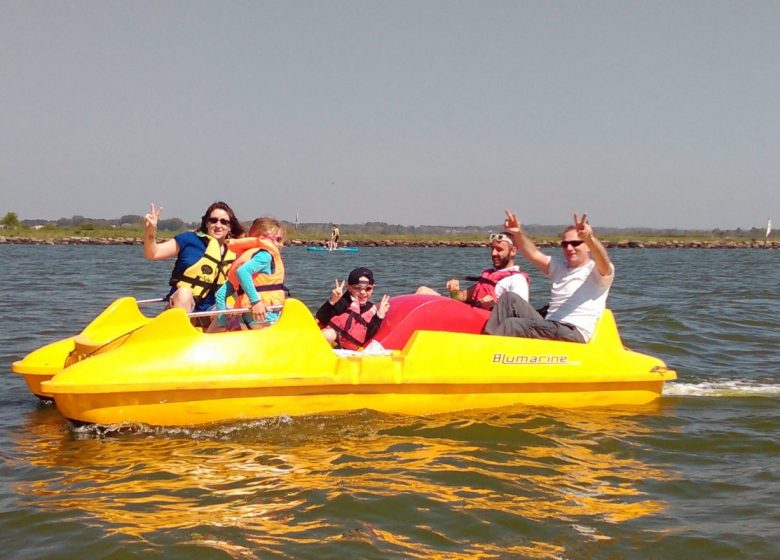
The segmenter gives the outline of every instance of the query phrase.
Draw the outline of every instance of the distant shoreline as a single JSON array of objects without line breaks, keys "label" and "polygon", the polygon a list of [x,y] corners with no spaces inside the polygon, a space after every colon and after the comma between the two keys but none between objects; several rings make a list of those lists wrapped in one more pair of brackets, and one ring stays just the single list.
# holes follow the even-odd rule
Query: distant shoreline
[{"label": "distant shoreline", "polygon": [[[693,239],[639,240],[602,240],[603,244],[609,249],[636,248],[661,249],[686,248],[721,249],[780,249],[780,242],[776,241],[738,240],[697,240]],[[139,237],[104,237],[70,236],[58,238],[37,238],[26,236],[0,236],[0,245],[143,245],[143,240]],[[345,240],[339,246],[366,247],[431,248],[441,247],[448,248],[487,247],[487,243],[483,241],[410,240],[377,239],[375,240]],[[286,242],[290,246],[323,246],[323,242],[307,240],[291,239]],[[540,247],[557,247],[557,240],[540,239],[534,242]]]}]

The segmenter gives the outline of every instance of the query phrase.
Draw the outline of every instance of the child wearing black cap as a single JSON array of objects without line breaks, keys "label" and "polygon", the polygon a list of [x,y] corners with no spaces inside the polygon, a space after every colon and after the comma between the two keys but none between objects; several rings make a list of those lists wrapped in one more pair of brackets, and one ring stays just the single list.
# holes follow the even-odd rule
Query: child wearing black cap
[{"label": "child wearing black cap", "polygon": [[[327,341],[337,347],[352,350],[358,350],[364,347],[376,333],[390,306],[388,295],[384,295],[377,306],[369,300],[374,288],[374,278],[371,269],[360,267],[351,271],[346,282],[337,279],[329,299],[318,309],[315,316]],[[346,284],[347,292],[343,292]]]}]

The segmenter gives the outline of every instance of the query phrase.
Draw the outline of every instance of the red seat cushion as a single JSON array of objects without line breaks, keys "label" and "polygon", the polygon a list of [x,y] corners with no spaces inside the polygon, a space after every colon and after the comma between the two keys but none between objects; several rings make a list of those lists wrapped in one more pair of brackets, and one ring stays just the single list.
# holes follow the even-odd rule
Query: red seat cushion
[{"label": "red seat cushion", "polygon": [[446,297],[431,295],[410,295],[393,296],[390,301],[390,308],[374,338],[386,349],[402,349],[413,333],[419,330],[442,331],[465,333],[481,333],[489,316],[489,312]]}]

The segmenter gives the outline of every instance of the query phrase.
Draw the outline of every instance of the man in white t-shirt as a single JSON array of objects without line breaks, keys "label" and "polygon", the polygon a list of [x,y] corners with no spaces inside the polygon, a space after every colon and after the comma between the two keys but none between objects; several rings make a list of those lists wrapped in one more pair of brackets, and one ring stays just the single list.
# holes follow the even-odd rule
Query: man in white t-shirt
[{"label": "man in white t-shirt", "polygon": [[586,343],[592,336],[597,322],[604,310],[609,290],[614,278],[614,268],[604,246],[595,236],[585,213],[580,220],[574,213],[574,225],[567,228],[561,235],[562,257],[552,257],[541,252],[537,247],[524,233],[516,214],[506,210],[505,230],[512,234],[515,245],[523,256],[552,281],[549,307],[544,318],[525,300],[506,294],[498,300],[485,327],[486,333],[495,335],[550,339]]},{"label": "man in white t-shirt", "polygon": [[[475,277],[476,283],[465,289],[461,289],[459,279],[451,279],[445,284],[451,298],[459,300],[476,307],[490,310],[504,293],[509,292],[526,301],[529,299],[529,276],[513,263],[517,251],[511,232],[496,233],[489,236],[493,268],[483,270],[479,277]],[[420,286],[414,293],[428,295],[441,295],[434,290],[426,286]]]}]

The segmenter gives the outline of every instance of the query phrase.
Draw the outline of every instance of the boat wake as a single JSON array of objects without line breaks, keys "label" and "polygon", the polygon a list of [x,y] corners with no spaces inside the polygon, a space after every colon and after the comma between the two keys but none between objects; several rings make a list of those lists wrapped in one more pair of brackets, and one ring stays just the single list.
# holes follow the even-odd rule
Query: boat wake
[{"label": "boat wake", "polygon": [[663,391],[664,396],[679,396],[736,397],[767,396],[773,396],[780,395],[780,384],[761,383],[745,380],[732,380],[727,381],[692,383],[679,383],[671,382],[666,384]]},{"label": "boat wake", "polygon": [[286,415],[272,417],[225,423],[215,423],[196,426],[154,426],[142,423],[134,422],[111,424],[71,424],[72,431],[76,439],[98,439],[129,435],[133,436],[148,435],[189,438],[194,439],[233,439],[247,432],[254,433],[261,430],[268,432],[281,431],[296,423],[296,419]]}]

